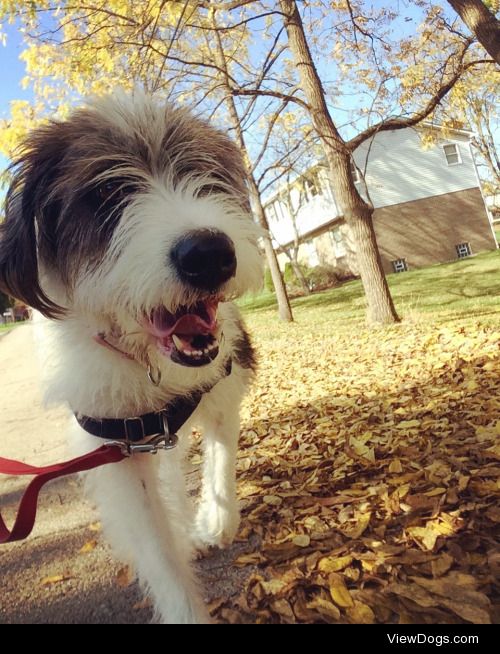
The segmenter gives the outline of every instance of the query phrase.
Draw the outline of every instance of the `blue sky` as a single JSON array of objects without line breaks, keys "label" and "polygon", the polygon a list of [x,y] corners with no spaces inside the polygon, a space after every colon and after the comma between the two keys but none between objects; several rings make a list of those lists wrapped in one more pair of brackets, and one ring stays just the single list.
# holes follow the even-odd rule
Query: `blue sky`
[{"label": "blue sky", "polygon": [[[16,24],[5,24],[1,30],[7,35],[7,45],[4,47],[0,45],[0,71],[1,76],[0,97],[0,118],[8,118],[10,111],[10,101],[17,99],[31,99],[32,95],[30,91],[21,89],[21,81],[25,74],[24,63],[18,58],[23,50],[22,37],[19,28]],[[0,153],[0,170],[3,170],[8,164],[7,160]]]},{"label": "blue sky", "polygon": [[0,92],[0,114],[2,118],[8,115],[9,101],[15,99],[22,97],[30,97],[28,92],[23,90],[20,85],[20,81],[25,76],[24,63],[20,61],[19,57],[23,49],[22,36],[16,24],[5,24],[1,30],[7,35],[7,43],[5,47],[0,46],[0,67],[2,78],[2,82]]}]

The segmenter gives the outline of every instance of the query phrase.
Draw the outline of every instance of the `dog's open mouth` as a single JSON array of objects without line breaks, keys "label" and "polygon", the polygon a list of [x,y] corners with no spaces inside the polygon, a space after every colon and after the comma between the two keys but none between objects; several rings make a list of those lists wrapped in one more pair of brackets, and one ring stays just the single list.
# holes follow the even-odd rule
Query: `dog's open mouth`
[{"label": "dog's open mouth", "polygon": [[221,331],[217,321],[217,311],[219,299],[210,298],[206,300],[202,300],[191,306],[181,306],[173,313],[169,311],[163,306],[156,307],[145,320],[144,326],[156,340],[159,350],[163,355],[168,356],[176,363],[187,366],[202,366],[208,364],[216,358],[219,352],[219,339],[221,335]]}]

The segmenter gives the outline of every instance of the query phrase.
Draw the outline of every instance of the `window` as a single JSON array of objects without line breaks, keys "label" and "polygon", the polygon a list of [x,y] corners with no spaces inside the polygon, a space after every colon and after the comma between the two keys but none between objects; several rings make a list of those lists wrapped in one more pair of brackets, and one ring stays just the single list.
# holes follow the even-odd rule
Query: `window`
[{"label": "window", "polygon": [[455,246],[456,248],[457,255],[459,259],[468,257],[472,255],[472,253],[470,243],[462,243]]},{"label": "window", "polygon": [[460,156],[460,151],[457,144],[450,144],[442,146],[446,157],[448,166],[455,165],[463,163]]},{"label": "window", "polygon": [[307,175],[304,179],[304,187],[307,199],[310,200],[314,197],[321,194],[321,183],[317,172],[314,172]]},{"label": "window", "polygon": [[406,260],[407,259],[399,259],[391,262],[393,267],[394,272],[399,273],[403,272],[408,271],[408,266]]},{"label": "window", "polygon": [[313,266],[318,266],[320,262],[319,261],[318,253],[315,244],[313,240],[306,241],[304,244],[307,255],[308,265]]},{"label": "window", "polygon": [[278,221],[274,204],[270,204],[265,208],[265,212],[267,216],[269,223],[274,223]]},{"label": "window", "polygon": [[267,217],[269,222],[275,224],[290,218],[288,208],[287,198],[285,194],[281,194],[278,199],[265,206],[265,213]]},{"label": "window", "polygon": [[276,222],[285,221],[290,218],[288,207],[289,207],[288,201],[289,197],[286,193],[282,193],[277,200],[274,201],[268,208],[272,207],[270,217],[272,217],[274,212]]},{"label": "window", "polygon": [[353,159],[351,159],[350,164],[351,171],[353,178],[354,183],[358,183],[361,181],[359,171]]},{"label": "window", "polygon": [[336,259],[342,257],[346,255],[346,250],[342,233],[338,226],[329,232],[331,243],[333,247]]}]

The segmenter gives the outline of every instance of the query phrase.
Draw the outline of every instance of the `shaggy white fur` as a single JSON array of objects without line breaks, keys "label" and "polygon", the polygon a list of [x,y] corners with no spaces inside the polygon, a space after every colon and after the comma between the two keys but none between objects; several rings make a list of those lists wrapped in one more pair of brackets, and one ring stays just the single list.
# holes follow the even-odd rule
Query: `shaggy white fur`
[{"label": "shaggy white fur", "polygon": [[[237,308],[228,300],[260,285],[262,272],[257,240],[259,233],[250,217],[243,179],[243,166],[236,149],[224,135],[183,111],[165,107],[143,94],[115,95],[89,104],[64,123],[54,123],[27,141],[7,208],[7,220],[0,237],[0,281],[6,289],[53,317],[53,306],[63,307],[66,312],[51,324],[51,335],[44,345],[51,369],[48,400],[67,403],[73,412],[97,418],[124,418],[161,410],[169,402],[198,388],[215,384],[180,431],[178,448],[157,454],[135,454],[122,462],[88,472],[86,486],[101,514],[105,533],[119,556],[129,561],[154,604],[157,620],[166,623],[208,623],[209,619],[190,565],[195,548],[228,545],[237,532],[239,516],[236,498],[235,461],[239,431],[239,405],[252,375],[250,346]],[[174,362],[143,323],[159,306],[174,314],[181,307],[185,311],[210,297],[219,299],[217,322],[220,338],[218,355],[205,365],[191,366]],[[209,294],[183,281],[168,255],[178,240],[201,229],[224,234],[233,242],[237,266],[235,275]],[[197,505],[193,506],[184,486],[183,461],[193,424],[202,428],[204,455],[202,488]],[[75,419],[69,440],[76,455],[95,449],[103,442],[82,430]],[[110,208],[94,207],[95,187],[102,196],[102,184],[110,181],[127,188]],[[131,360],[101,346],[93,337],[104,332]],[[158,387],[147,380],[147,364],[162,375]],[[233,363],[231,375],[225,377],[224,366],[230,356]],[[28,253],[14,261],[13,249]],[[37,235],[36,253],[27,240]],[[79,180],[68,171],[82,171]],[[112,218],[116,223],[103,235]],[[67,243],[73,233],[78,242]]]}]

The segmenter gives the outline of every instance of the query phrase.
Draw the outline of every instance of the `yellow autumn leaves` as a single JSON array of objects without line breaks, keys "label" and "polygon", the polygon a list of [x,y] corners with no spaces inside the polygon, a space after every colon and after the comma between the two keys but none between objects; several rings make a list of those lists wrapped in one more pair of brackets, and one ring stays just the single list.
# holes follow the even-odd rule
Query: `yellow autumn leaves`
[{"label": "yellow autumn leaves", "polygon": [[498,507],[500,473],[498,439],[500,432],[500,329],[479,322],[436,324],[431,321],[402,325],[378,332],[356,329],[356,339],[348,328],[333,330],[317,310],[299,315],[299,324],[289,328],[274,325],[264,331],[265,317],[257,315],[251,321],[260,352],[260,372],[245,411],[238,470],[243,519],[238,541],[249,546],[235,557],[235,564],[249,573],[241,594],[230,602],[222,598],[212,604],[214,616],[222,621],[279,622],[490,622],[495,618],[491,602],[499,588],[492,582],[498,563],[493,546],[500,522]]}]

